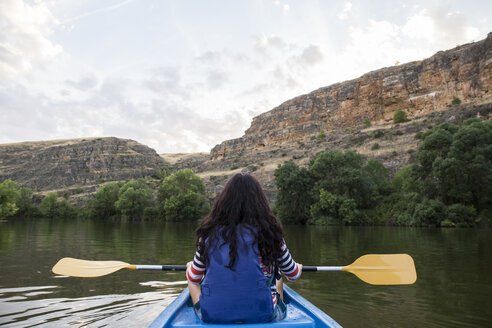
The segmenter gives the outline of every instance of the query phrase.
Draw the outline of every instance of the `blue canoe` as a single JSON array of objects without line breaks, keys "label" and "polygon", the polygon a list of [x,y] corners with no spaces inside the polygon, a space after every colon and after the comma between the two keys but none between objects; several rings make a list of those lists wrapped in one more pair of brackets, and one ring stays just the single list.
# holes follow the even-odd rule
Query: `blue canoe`
[{"label": "blue canoe", "polygon": [[240,328],[267,327],[326,327],[337,328],[341,327],[337,322],[318,308],[284,284],[284,299],[287,306],[287,315],[285,319],[278,322],[258,324],[225,325],[223,324],[208,324],[204,323],[197,318],[193,310],[191,299],[187,288],[167,307],[163,310],[157,318],[150,324],[149,328],[184,327],[202,327],[202,326],[222,328],[230,326],[239,326]]}]

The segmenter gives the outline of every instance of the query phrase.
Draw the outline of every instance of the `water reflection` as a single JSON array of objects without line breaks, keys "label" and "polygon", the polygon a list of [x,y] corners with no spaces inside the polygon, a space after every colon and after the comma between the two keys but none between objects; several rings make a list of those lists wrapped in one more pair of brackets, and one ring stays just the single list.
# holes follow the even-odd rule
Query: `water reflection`
[{"label": "water reflection", "polygon": [[56,287],[50,286],[43,287],[9,288],[2,289],[0,293],[1,303],[0,319],[2,324],[13,327],[40,326],[59,326],[63,327],[72,326],[80,327],[91,326],[103,327],[108,326],[114,326],[119,323],[126,327],[141,327],[151,322],[160,312],[166,306],[178,295],[185,285],[181,282],[165,289],[152,292],[130,294],[110,294],[79,298],[68,298],[46,297],[49,294],[56,294]]},{"label": "water reflection", "polygon": [[[185,286],[184,273],[122,270],[107,276],[96,278],[55,277],[50,269],[62,256],[94,260],[118,260],[133,264],[185,264],[194,255],[193,224],[42,220],[11,220],[0,225],[0,325],[11,327],[39,326],[109,327],[113,326],[140,327],[150,323],[158,314]],[[286,226],[287,243],[295,259],[306,265],[347,265],[365,253],[409,253],[414,257],[418,276],[417,283],[411,286],[377,286],[367,285],[351,274],[342,272],[304,273],[301,280],[290,286],[346,327],[487,327],[492,321],[491,305],[492,276],[487,273],[492,269],[492,234],[490,230],[456,229],[424,229],[377,227],[310,227]]]}]

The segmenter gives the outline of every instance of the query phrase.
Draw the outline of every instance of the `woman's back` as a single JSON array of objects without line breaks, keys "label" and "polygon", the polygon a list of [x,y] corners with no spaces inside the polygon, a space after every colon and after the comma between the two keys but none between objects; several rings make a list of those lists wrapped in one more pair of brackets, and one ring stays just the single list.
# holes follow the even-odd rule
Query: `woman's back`
[{"label": "woman's back", "polygon": [[223,240],[219,240],[209,248],[209,262],[206,268],[207,273],[201,284],[201,291],[200,304],[202,313],[202,317],[205,322],[224,323],[250,323],[267,322],[272,320],[273,306],[270,288],[270,282],[263,273],[260,266],[258,248],[253,228],[249,227],[237,226],[236,233],[238,237],[236,264],[231,268],[226,267],[230,263],[229,248],[229,243]]},{"label": "woman's back", "polygon": [[292,260],[284,242],[281,223],[271,210],[267,199],[258,181],[250,174],[236,174],[228,182],[214,204],[210,213],[199,225],[196,231],[197,252],[187,271],[190,293],[198,316],[206,322],[223,323],[256,323],[282,319],[285,315],[285,307],[281,298],[281,281],[275,282],[277,264],[290,281],[300,277],[300,267]]}]

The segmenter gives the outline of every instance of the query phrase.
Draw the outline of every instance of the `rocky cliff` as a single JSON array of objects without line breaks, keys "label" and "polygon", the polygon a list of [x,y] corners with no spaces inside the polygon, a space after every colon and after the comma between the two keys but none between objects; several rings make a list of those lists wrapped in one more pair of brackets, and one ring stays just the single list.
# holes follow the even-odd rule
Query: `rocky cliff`
[{"label": "rocky cliff", "polygon": [[152,149],[133,140],[109,137],[105,138],[96,138],[61,140],[34,142],[25,142],[0,145],[0,181],[11,179],[21,186],[30,188],[37,191],[77,188],[92,186],[108,181],[118,181],[138,178],[156,174],[167,163]]},{"label": "rocky cliff", "polygon": [[254,118],[250,127],[241,138],[225,141],[213,148],[210,155],[213,160],[218,160],[247,152],[260,151],[288,144],[292,141],[305,142],[322,132],[329,137],[347,129],[356,129],[362,127],[365,120],[375,123],[391,122],[395,110],[403,110],[412,121],[431,113],[449,109],[455,97],[460,99],[463,105],[488,103],[492,101],[492,32],[485,40],[460,46],[450,50],[439,52],[427,59],[382,69],[368,73],[356,79],[328,86],[290,100],[271,110]]},{"label": "rocky cliff", "polygon": [[[83,204],[83,200],[74,200],[81,188],[86,196],[97,189],[101,182],[125,180],[153,175],[165,165],[170,165],[173,170],[191,168],[204,179],[209,192],[214,195],[221,191],[228,177],[238,172],[253,172],[262,183],[270,200],[274,201],[276,192],[273,175],[276,168],[287,160],[292,159],[299,165],[306,165],[319,151],[335,149],[352,149],[366,156],[380,161],[394,173],[397,169],[414,161],[414,153],[420,142],[414,135],[444,122],[458,123],[470,117],[492,119],[492,32],[485,40],[442,51],[425,60],[382,69],[368,73],[356,79],[328,86],[290,100],[271,110],[254,118],[250,127],[241,138],[225,141],[213,148],[210,153],[157,155],[155,151],[134,141],[112,138],[66,140],[0,145],[0,181],[11,179],[24,186],[42,191],[59,189],[69,193],[71,203]],[[409,121],[394,125],[392,118],[396,110],[406,111]]]}]

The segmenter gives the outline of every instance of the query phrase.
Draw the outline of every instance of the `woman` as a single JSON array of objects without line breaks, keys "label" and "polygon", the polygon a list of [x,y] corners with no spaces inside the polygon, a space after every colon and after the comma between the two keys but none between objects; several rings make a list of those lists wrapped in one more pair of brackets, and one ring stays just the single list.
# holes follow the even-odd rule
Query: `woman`
[{"label": "woman", "polygon": [[281,223],[271,210],[265,195],[258,181],[251,174],[236,174],[228,182],[216,201],[210,213],[199,225],[196,231],[196,241],[197,251],[192,262],[188,263],[187,276],[190,293],[197,316],[203,321],[213,323],[255,323],[281,320],[285,317],[286,309],[283,299],[283,284],[277,268],[291,281],[297,280],[301,275],[302,265],[295,262],[292,258],[285,243]]}]

